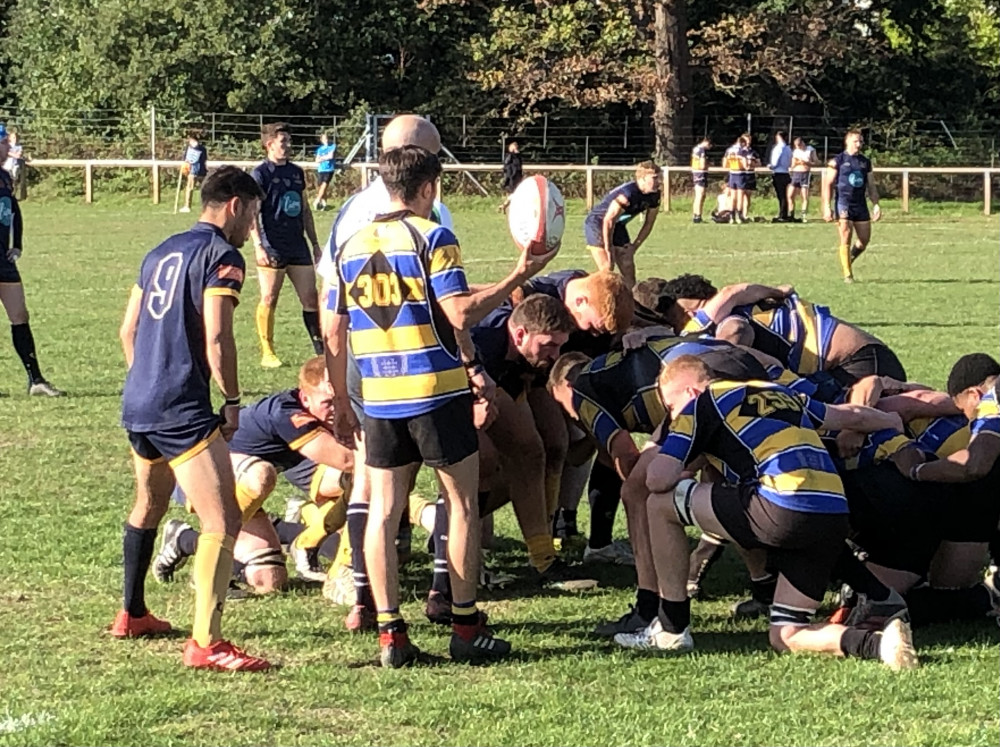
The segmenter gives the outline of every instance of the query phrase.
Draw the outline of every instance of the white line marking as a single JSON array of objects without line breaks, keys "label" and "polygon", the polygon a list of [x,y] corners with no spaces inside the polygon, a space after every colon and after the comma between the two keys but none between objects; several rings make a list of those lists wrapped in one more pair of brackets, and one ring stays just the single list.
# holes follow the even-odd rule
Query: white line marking
[{"label": "white line marking", "polygon": [[0,734],[10,734],[25,730],[31,727],[43,724],[53,720],[55,718],[53,714],[43,712],[38,714],[27,714],[17,717],[12,717],[9,715],[4,719],[0,721]]}]

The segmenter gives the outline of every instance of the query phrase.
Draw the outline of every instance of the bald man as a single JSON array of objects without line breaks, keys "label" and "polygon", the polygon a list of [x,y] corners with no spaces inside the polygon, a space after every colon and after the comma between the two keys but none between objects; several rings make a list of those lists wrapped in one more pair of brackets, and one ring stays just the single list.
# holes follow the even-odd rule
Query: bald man
[{"label": "bald man", "polygon": [[[375,630],[375,612],[362,549],[371,495],[370,484],[365,464],[364,443],[356,451],[354,482],[347,509],[347,538],[351,552],[342,553],[329,574],[334,583],[345,585],[352,581],[354,589],[338,587],[333,595],[338,598],[357,600],[344,622],[349,631]],[[355,193],[342,205],[316,270],[322,281],[320,300],[322,328],[325,336],[330,331],[333,314],[327,307],[326,300],[331,283],[337,283],[335,254],[353,234],[373,222],[377,215],[390,212],[391,197],[380,177],[376,177],[366,188]],[[399,115],[383,129],[381,144],[383,152],[407,145],[415,145],[437,154],[441,145],[440,136],[434,123],[416,115]],[[353,359],[349,363],[349,386],[356,416],[362,421],[359,373]],[[435,201],[431,219],[452,230],[453,225],[450,213],[440,201]],[[349,558],[352,568],[352,574],[341,573],[339,566]]]}]

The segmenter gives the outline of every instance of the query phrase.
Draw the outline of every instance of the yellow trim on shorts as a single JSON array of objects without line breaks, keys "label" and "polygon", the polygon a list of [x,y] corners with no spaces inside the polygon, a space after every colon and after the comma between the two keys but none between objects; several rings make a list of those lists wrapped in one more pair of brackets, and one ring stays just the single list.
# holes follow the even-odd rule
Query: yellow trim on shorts
[{"label": "yellow trim on shorts", "polygon": [[316,438],[321,434],[323,427],[318,424],[315,429],[297,438],[288,444],[289,448],[294,451],[298,451],[303,446]]},{"label": "yellow trim on shorts", "polygon": [[198,455],[207,449],[213,441],[221,436],[221,432],[219,428],[215,428],[210,435],[195,445],[176,457],[169,460],[168,464],[173,469]]},{"label": "yellow trim on shorts", "polygon": [[138,460],[148,465],[153,465],[162,463],[166,462],[166,458],[162,456],[152,460],[147,459],[136,452],[134,448],[130,448],[133,458]]},{"label": "yellow trim on shorts", "polygon": [[212,287],[205,289],[203,295],[205,297],[220,296],[229,296],[239,300],[240,296],[240,293],[234,289],[223,287]]}]

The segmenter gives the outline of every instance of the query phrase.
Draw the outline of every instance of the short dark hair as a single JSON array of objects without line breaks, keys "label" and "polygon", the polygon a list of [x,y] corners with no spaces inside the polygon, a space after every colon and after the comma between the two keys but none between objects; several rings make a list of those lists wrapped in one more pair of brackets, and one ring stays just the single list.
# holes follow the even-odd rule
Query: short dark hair
[{"label": "short dark hair", "polygon": [[988,354],[982,353],[972,353],[961,357],[952,368],[947,381],[947,391],[949,396],[953,397],[970,388],[980,386],[989,379],[1000,375],[1000,364]]},{"label": "short dark hair", "polygon": [[526,298],[514,308],[510,320],[514,325],[523,327],[530,333],[549,333],[560,332],[571,333],[578,329],[574,319],[567,309],[563,301],[557,298],[543,294],[533,294]]},{"label": "short dark hair", "polygon": [[714,285],[703,276],[694,274],[684,274],[666,282],[660,292],[676,300],[682,298],[702,300],[707,300],[713,297],[718,292]]},{"label": "short dark hair", "polygon": [[675,298],[665,291],[669,281],[661,278],[652,277],[640,281],[633,290],[635,302],[658,315],[665,315],[675,303]]},{"label": "short dark hair", "polygon": [[276,122],[263,125],[261,132],[261,140],[262,146],[266,149],[269,143],[283,133],[291,134],[290,129],[288,124],[284,122]]},{"label": "short dark hair", "polygon": [[264,194],[257,182],[248,173],[233,165],[224,165],[213,172],[206,178],[202,184],[200,192],[202,205],[221,205],[236,197],[242,202],[264,199]]},{"label": "short dark hair", "polygon": [[783,140],[787,142],[788,139],[786,131],[780,130],[775,133],[775,137],[779,137]]},{"label": "short dark hair", "polygon": [[382,180],[391,196],[409,203],[416,198],[422,186],[428,182],[433,183],[441,176],[442,168],[439,158],[423,148],[413,145],[405,145],[382,152],[379,161],[379,170]]}]

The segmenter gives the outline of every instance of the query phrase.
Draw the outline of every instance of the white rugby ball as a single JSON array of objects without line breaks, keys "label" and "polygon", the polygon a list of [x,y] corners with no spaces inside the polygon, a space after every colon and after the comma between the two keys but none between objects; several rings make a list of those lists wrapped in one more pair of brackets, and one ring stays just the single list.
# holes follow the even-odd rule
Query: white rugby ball
[{"label": "white rugby ball", "polygon": [[565,203],[560,191],[551,181],[540,175],[534,175],[523,180],[511,195],[508,210],[508,222],[511,235],[516,245],[523,250],[526,249],[534,254],[546,254],[557,248],[565,230]]}]

